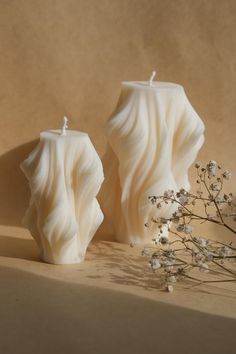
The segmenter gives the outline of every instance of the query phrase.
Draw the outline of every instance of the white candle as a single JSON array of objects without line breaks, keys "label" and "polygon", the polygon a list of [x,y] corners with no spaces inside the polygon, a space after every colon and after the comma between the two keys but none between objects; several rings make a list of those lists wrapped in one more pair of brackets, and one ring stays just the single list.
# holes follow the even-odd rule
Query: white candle
[{"label": "white candle", "polygon": [[148,82],[123,82],[121,94],[115,111],[108,121],[106,127],[108,142],[107,150],[103,160],[105,179],[101,192],[100,199],[105,218],[103,230],[109,234],[113,234],[118,241],[128,243],[145,243],[151,241],[150,235],[145,225],[152,217],[168,217],[174,209],[167,206],[160,211],[147,200],[149,196],[162,195],[165,190],[172,189],[176,191],[182,188],[189,190],[188,169],[195,159],[198,151],[204,142],[204,125],[186,97],[183,87],[176,84],[164,82],[153,82],[155,71]]},{"label": "white candle", "polygon": [[59,130],[42,132],[40,135],[40,142],[34,150],[29,156],[21,165],[23,171],[29,181],[31,192],[31,199],[29,208],[23,220],[25,226],[29,228],[41,251],[41,258],[47,262],[57,264],[63,264],[76,263],[80,262],[84,259],[87,247],[89,243],[103,219],[103,215],[97,201],[96,196],[103,180],[103,171],[101,161],[92,144],[87,134],[75,131],[68,131],[64,126],[63,133]]}]

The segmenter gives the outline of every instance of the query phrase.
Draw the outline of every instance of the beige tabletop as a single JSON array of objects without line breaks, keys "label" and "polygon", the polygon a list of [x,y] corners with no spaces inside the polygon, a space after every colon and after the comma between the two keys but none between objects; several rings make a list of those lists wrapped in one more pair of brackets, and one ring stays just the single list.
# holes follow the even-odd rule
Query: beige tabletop
[{"label": "beige tabletop", "polygon": [[107,241],[95,241],[90,245],[85,262],[75,265],[57,266],[44,263],[40,261],[36,244],[25,229],[14,227],[1,227],[0,248],[0,263],[1,285],[0,299],[1,305],[1,323],[0,328],[1,346],[7,348],[7,353],[14,353],[17,347],[17,353],[75,353],[79,352],[84,353],[151,353],[157,345],[157,353],[185,352],[186,348],[191,348],[191,353],[234,353],[236,341],[235,335],[236,323],[236,285],[207,285],[195,287],[190,284],[177,285],[173,293],[168,293],[162,290],[158,276],[149,270],[146,258],[140,255],[141,248]]}]

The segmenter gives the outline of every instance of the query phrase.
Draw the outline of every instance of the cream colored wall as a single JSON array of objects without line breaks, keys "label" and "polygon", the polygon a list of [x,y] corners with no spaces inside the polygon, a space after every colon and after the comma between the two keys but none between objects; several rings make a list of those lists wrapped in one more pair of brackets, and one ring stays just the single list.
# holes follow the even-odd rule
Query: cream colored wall
[{"label": "cream colored wall", "polygon": [[18,166],[35,144],[41,130],[60,127],[64,113],[70,120],[70,128],[88,131],[100,155],[104,152],[105,142],[102,126],[114,107],[119,96],[121,80],[146,80],[153,69],[157,69],[159,80],[176,82],[183,85],[191,102],[206,124],[206,142],[199,157],[203,160],[214,158],[222,162],[236,174],[236,151],[235,147],[236,125],[236,2],[232,0],[56,0],[0,0],[0,175],[0,224],[9,225],[20,225],[20,220],[27,206],[29,195],[27,183]]}]

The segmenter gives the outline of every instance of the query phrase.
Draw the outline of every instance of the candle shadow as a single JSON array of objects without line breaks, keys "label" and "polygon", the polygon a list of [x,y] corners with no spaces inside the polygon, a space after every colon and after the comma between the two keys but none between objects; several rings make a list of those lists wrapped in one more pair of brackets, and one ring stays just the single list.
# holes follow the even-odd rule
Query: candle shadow
[{"label": "candle shadow", "polygon": [[39,251],[35,241],[28,239],[30,240],[15,237],[3,236],[1,234],[0,239],[0,257],[4,257],[17,258],[40,262]]},{"label": "candle shadow", "polygon": [[23,173],[20,169],[20,164],[29,154],[34,148],[37,144],[38,140],[36,139],[25,144],[17,147],[0,156],[0,197],[1,195],[0,204],[0,224],[4,225],[15,226],[20,226],[22,225],[21,221],[27,208],[29,203],[30,193],[28,183]]},{"label": "candle shadow", "polygon": [[[96,264],[96,271],[100,274],[105,274],[110,283],[119,284],[122,286],[133,286],[147,290],[155,290],[163,288],[160,276],[152,272],[148,266],[148,262],[147,258],[142,257],[141,254],[131,254],[129,246],[125,247],[118,243],[103,241],[94,241],[92,244],[87,253],[87,260],[91,261]],[[92,274],[87,277],[91,278],[95,275]]]}]

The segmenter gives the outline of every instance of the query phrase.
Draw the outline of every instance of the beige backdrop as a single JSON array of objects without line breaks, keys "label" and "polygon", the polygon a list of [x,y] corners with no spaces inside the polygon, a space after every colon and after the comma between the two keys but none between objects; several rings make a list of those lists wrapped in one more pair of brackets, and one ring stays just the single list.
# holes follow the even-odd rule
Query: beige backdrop
[{"label": "beige backdrop", "polygon": [[236,123],[235,116],[236,106],[236,1],[221,0],[0,0],[0,156],[0,225],[20,225],[21,218],[27,206],[29,195],[27,183],[19,168],[19,164],[33,148],[40,131],[60,127],[64,113],[70,120],[70,128],[88,131],[98,151],[102,156],[105,146],[105,139],[103,133],[103,124],[114,108],[119,95],[121,80],[147,80],[152,70],[157,69],[159,80],[176,82],[183,85],[191,102],[206,124],[206,142],[199,157],[204,160],[214,157],[236,173],[235,159],[236,155],[235,143]]},{"label": "beige backdrop", "polygon": [[[163,353],[183,353],[190,347],[192,354],[201,352],[211,354],[235,352],[235,323],[236,309],[235,283],[204,285],[187,289],[187,284],[176,285],[173,295],[160,290],[160,278],[148,269],[148,259],[141,256],[141,248],[109,242],[95,242],[90,245],[84,262],[78,265],[56,266],[40,262],[37,245],[26,230],[19,227],[29,200],[29,189],[25,178],[19,168],[20,163],[34,147],[41,131],[60,127],[65,113],[70,120],[70,128],[83,130],[89,133],[99,153],[103,154],[105,147],[103,124],[112,111],[118,98],[122,80],[147,80],[152,70],[157,69],[159,80],[176,82],[183,85],[191,102],[206,124],[206,142],[199,157],[203,160],[217,159],[236,173],[235,159],[236,105],[236,1],[219,0],[0,0],[0,276],[1,280],[0,307],[0,352],[9,354],[74,353],[121,354],[135,354],[152,353],[154,348]],[[228,235],[212,228],[213,233],[222,239]],[[231,184],[236,192],[235,177]],[[194,333],[194,347],[191,341]]]}]

